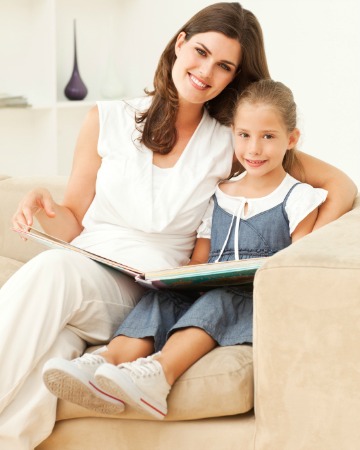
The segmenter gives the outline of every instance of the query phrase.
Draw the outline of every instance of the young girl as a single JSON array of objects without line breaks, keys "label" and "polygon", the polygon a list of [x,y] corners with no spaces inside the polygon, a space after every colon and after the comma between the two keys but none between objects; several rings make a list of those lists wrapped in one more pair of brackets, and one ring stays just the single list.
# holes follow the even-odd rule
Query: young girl
[{"label": "young girl", "polygon": [[[231,286],[214,289],[197,296],[169,291],[151,291],[145,294],[119,328],[110,344],[99,352],[69,361],[57,358],[49,361],[44,365],[43,378],[48,389],[57,396],[86,407],[107,413],[121,412],[128,404],[159,419],[167,414],[167,397],[175,380],[196,361],[215,347],[252,343],[252,289]],[[295,148],[300,134],[296,126],[296,107],[291,91],[281,83],[263,79],[252,84],[240,95],[236,105],[233,123],[236,158],[246,171],[236,178],[220,183],[198,231],[198,237],[190,263],[212,262],[272,255],[312,231],[318,214],[318,206],[326,200],[327,192],[298,181],[287,173],[295,165],[299,165]]]}]

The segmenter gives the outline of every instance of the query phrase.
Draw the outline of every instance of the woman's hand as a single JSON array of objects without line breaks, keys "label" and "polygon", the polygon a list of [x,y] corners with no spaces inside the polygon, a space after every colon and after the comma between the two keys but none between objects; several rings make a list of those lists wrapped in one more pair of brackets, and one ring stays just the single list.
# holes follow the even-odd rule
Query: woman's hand
[{"label": "woman's hand", "polygon": [[11,222],[16,232],[32,227],[35,215],[44,232],[69,243],[83,231],[82,221],[84,216],[94,198],[97,173],[101,164],[101,158],[97,150],[97,145],[99,137],[99,118],[97,105],[89,111],[80,131],[75,150],[72,171],[61,203],[56,203],[48,190],[44,188],[37,188],[31,191],[21,200]]},{"label": "woman's hand", "polygon": [[38,214],[42,212],[49,218],[55,218],[55,203],[49,191],[44,188],[38,188],[28,192],[20,202],[16,211],[12,218],[12,224],[14,229],[20,231],[22,229],[21,225],[29,227],[33,225],[34,217]]}]

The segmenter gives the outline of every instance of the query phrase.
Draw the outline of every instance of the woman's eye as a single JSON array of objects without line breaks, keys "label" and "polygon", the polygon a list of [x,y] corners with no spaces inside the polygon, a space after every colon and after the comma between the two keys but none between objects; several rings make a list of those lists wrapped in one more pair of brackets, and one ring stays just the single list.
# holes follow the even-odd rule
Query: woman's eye
[{"label": "woman's eye", "polygon": [[230,71],[231,69],[228,65],[224,63],[220,63],[219,66],[223,69],[227,71]]},{"label": "woman's eye", "polygon": [[249,135],[248,134],[244,132],[240,132],[239,134],[238,132],[238,136],[241,138],[247,138]]},{"label": "woman's eye", "polygon": [[200,48],[196,48],[196,51],[202,56],[206,56],[206,52],[202,49]]}]

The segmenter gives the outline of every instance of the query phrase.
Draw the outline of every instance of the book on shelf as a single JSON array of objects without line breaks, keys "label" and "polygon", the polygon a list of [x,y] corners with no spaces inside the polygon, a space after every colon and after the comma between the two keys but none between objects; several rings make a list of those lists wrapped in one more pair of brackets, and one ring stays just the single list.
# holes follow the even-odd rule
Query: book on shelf
[{"label": "book on shelf", "polygon": [[28,102],[27,98],[21,95],[15,95],[1,94],[0,92],[0,108],[25,108],[31,106]]},{"label": "book on shelf", "polygon": [[182,289],[203,290],[228,285],[248,285],[252,283],[255,274],[257,270],[265,261],[268,257],[252,258],[239,260],[190,265],[161,270],[145,272],[80,248],[50,235],[38,229],[21,224],[21,230],[13,230],[26,239],[31,239],[52,248],[59,248],[77,252],[93,260],[106,265],[134,278],[138,283],[146,287],[158,289],[170,288],[173,289]]}]

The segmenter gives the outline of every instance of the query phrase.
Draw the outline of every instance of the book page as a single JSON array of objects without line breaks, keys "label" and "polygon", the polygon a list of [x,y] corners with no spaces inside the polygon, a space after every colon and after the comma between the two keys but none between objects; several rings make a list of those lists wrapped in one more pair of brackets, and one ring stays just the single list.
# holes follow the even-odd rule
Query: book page
[{"label": "book page", "polygon": [[122,272],[127,275],[134,277],[142,274],[142,272],[136,269],[93,253],[75,246],[62,240],[48,234],[32,227],[29,227],[23,224],[18,224],[22,227],[21,231],[13,229],[13,231],[17,232],[21,235],[26,239],[28,238],[41,243],[51,248],[59,248],[77,252],[93,260],[111,267]]}]

